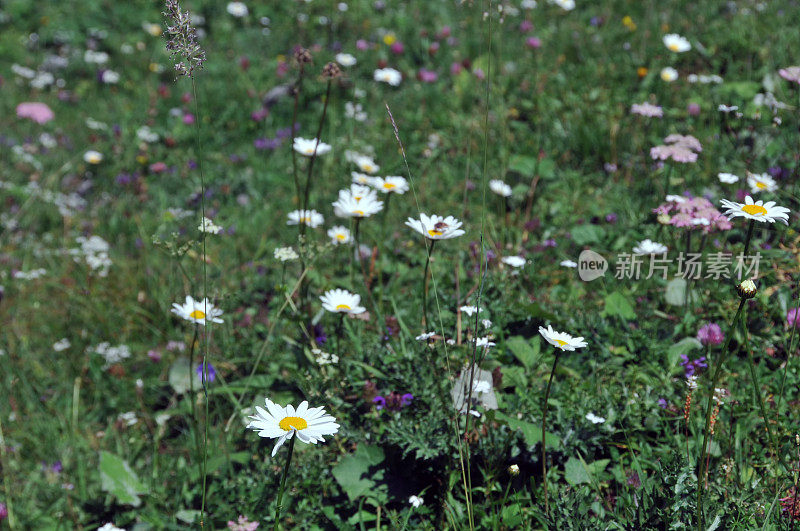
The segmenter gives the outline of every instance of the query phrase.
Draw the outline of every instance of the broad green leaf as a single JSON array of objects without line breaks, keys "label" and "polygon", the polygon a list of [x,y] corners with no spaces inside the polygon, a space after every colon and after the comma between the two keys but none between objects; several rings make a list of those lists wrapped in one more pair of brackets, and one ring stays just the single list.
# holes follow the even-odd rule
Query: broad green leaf
[{"label": "broad green leaf", "polygon": [[537,161],[535,157],[522,155],[514,155],[510,158],[509,165],[509,170],[516,172],[529,177],[533,176],[536,169]]},{"label": "broad green leaf", "polygon": [[579,484],[591,482],[591,476],[581,460],[575,457],[571,457],[565,464],[565,478],[567,482],[574,486]]},{"label": "broad green leaf", "polygon": [[540,356],[540,337],[536,336],[529,341],[524,338],[519,336],[508,338],[505,343],[514,355],[523,365],[527,369],[533,368]]},{"label": "broad green leaf", "polygon": [[[531,446],[540,443],[542,434],[541,425],[538,425],[520,420],[498,411],[499,412],[495,412],[495,418],[499,421],[504,422],[512,429],[518,429],[522,431],[526,445]],[[546,436],[546,447],[557,447],[559,442],[559,437],[547,431]]]},{"label": "broad green leaf", "polygon": [[575,243],[580,246],[592,244],[600,242],[605,235],[605,230],[601,226],[589,224],[581,224],[573,227],[570,232]]},{"label": "broad green leaf", "polygon": [[682,354],[687,354],[694,350],[702,349],[702,345],[699,340],[693,337],[687,337],[672,345],[667,351],[669,367],[674,367]]},{"label": "broad green leaf", "polygon": [[370,471],[370,468],[381,464],[385,458],[383,450],[379,447],[360,444],[355,453],[345,457],[332,469],[332,474],[350,499],[354,501],[362,496],[369,495],[373,496],[380,495],[381,502],[386,496],[385,492],[377,489],[377,483],[383,479],[383,470]]},{"label": "broad green leaf", "polygon": [[190,524],[195,522],[201,514],[201,511],[196,510],[183,509],[185,510],[180,510],[175,513],[176,518],[181,521]]},{"label": "broad green leaf", "polygon": [[100,459],[100,466],[101,486],[103,490],[113,495],[120,503],[130,505],[137,507],[142,503],[138,495],[146,493],[147,489],[139,480],[135,473],[126,461],[115,455],[101,450]]},{"label": "broad green leaf", "polygon": [[601,315],[606,316],[617,316],[627,320],[632,320],[636,318],[636,315],[630,302],[622,293],[618,292],[609,293],[605,298],[605,305]]},{"label": "broad green leaf", "polygon": [[683,306],[686,301],[686,297],[687,281],[682,278],[676,278],[668,282],[664,296],[667,303],[674,306]]}]

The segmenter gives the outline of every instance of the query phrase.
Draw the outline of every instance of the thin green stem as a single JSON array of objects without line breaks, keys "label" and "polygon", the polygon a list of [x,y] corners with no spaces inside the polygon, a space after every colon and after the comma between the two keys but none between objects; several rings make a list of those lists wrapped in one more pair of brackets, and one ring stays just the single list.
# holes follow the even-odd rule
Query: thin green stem
[{"label": "thin green stem", "polygon": [[431,258],[436,240],[431,240],[430,246],[427,245],[427,239],[425,239],[427,253],[423,279],[423,321],[422,326],[424,330],[428,325],[428,310],[427,306],[428,296],[428,273],[429,271]]},{"label": "thin green stem", "polygon": [[2,421],[0,418],[0,463],[2,466],[4,471],[3,476],[3,481],[6,497],[6,504],[7,516],[9,527],[12,530],[16,528],[16,520],[11,496],[12,490],[10,483],[10,468],[6,460],[7,456],[6,444],[2,425]]},{"label": "thin green stem", "polygon": [[[780,411],[787,374],[789,362],[793,351],[794,338],[796,334],[798,315],[800,312],[800,294],[795,307],[794,320],[788,324],[792,327],[792,329],[789,340],[789,344],[787,350],[787,358],[784,364],[784,368],[780,390],[777,405],[777,414],[780,414]],[[798,284],[798,289],[800,289],[800,281]]]},{"label": "thin green stem", "polygon": [[755,220],[751,220],[749,225],[748,230],[745,241],[744,249],[742,257],[743,261],[747,257],[754,228]]},{"label": "thin green stem", "polygon": [[551,387],[555,372],[561,353],[561,349],[556,349],[554,361],[552,366],[547,385],[543,404],[542,423],[542,435],[541,439],[542,449],[542,469],[543,477],[542,479],[544,491],[545,511],[549,516],[548,488],[547,483],[546,446],[546,422],[548,407],[548,403]]},{"label": "thin green stem", "polygon": [[[758,377],[756,371],[754,357],[749,345],[749,334],[746,326],[742,326],[745,342],[745,347],[748,357],[750,373],[753,386],[753,391],[757,401],[765,425],[773,455],[777,460],[777,448],[769,423],[769,418],[766,413]],[[742,321],[746,324],[746,311],[745,316]]]},{"label": "thin green stem", "polygon": [[273,531],[277,531],[280,520],[280,514],[283,507],[282,503],[285,486],[293,454],[293,451],[297,435],[295,432],[289,441],[288,454],[284,469],[277,500],[275,515],[275,519]]},{"label": "thin green stem", "polygon": [[[302,208],[304,211],[308,210],[310,194],[312,175],[314,164],[317,158],[317,150],[321,140],[320,135],[321,135],[326,115],[331,91],[332,82],[330,79],[327,84],[326,93],[323,108],[315,138],[316,141],[314,151],[309,161],[306,183],[303,199]],[[301,230],[301,234],[305,234],[305,224],[303,224],[303,228]]]},{"label": "thin green stem", "polygon": [[710,420],[714,401],[713,398],[715,389],[724,363],[729,353],[729,346],[737,323],[741,315],[746,299],[741,297],[738,308],[729,328],[729,332],[714,370],[711,382],[705,418],[705,427],[702,447],[702,451],[699,457],[699,472],[697,478],[698,485],[697,508],[697,525],[698,529],[702,529],[702,503],[704,491],[703,486],[703,479],[707,471],[704,464],[704,458],[707,451],[709,438]]},{"label": "thin green stem", "polygon": [[293,176],[297,200],[299,201],[301,197],[301,193],[299,179],[297,169],[297,154],[293,146],[294,142],[295,126],[298,110],[300,89],[301,89],[304,72],[304,62],[299,64],[300,71],[297,79],[292,89],[294,94],[294,102],[292,120],[290,127],[292,142],[290,146],[292,156]]}]

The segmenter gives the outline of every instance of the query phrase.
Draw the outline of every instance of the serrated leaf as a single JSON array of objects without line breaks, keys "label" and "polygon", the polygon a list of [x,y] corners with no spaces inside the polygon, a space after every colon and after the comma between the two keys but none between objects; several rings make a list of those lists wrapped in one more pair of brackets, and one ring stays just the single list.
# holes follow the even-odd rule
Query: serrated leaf
[{"label": "serrated leaf", "polygon": [[605,297],[605,304],[602,313],[603,316],[617,316],[627,320],[632,320],[636,318],[636,315],[630,302],[621,292],[612,292]]},{"label": "serrated leaf", "polygon": [[113,495],[120,503],[131,505],[137,507],[142,503],[138,495],[147,493],[146,487],[139,480],[135,473],[126,461],[115,455],[101,450],[100,457],[100,466],[101,486],[103,490]]}]

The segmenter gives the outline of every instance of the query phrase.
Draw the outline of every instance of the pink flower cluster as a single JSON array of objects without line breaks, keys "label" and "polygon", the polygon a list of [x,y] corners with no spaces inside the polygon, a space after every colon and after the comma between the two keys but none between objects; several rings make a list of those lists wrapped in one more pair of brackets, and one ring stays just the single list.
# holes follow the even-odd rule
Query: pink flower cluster
[{"label": "pink flower cluster", "polygon": [[691,135],[687,135],[671,134],[664,139],[664,144],[651,148],[650,153],[651,157],[655,160],[666,160],[670,158],[676,162],[687,163],[697,161],[698,153],[702,151],[702,146],[697,138]]},{"label": "pink flower cluster", "polygon": [[648,103],[649,102],[645,102],[640,104],[632,104],[630,111],[632,114],[636,114],[647,117],[663,117],[663,111],[662,107]]},{"label": "pink flower cluster", "polygon": [[800,84],[800,66],[791,66],[779,70],[779,75],[788,81]]},{"label": "pink flower cluster", "polygon": [[691,229],[702,228],[703,233],[707,234],[713,231],[722,231],[732,229],[732,223],[712,205],[712,203],[703,197],[693,197],[680,202],[669,201],[654,209],[654,213],[664,216],[669,216],[669,221],[664,223],[677,227]]}]

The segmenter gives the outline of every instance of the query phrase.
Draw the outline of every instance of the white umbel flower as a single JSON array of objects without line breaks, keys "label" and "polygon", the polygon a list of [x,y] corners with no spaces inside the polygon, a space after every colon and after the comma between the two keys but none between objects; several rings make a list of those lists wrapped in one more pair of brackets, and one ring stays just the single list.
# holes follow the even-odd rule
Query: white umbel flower
[{"label": "white umbel flower", "polygon": [[338,64],[344,67],[349,67],[354,66],[357,62],[356,58],[352,55],[348,53],[339,53],[335,55],[335,59]]},{"label": "white umbel flower", "polygon": [[323,407],[309,408],[307,401],[303,401],[296,409],[290,404],[285,407],[281,407],[267,398],[265,401],[266,409],[256,405],[256,415],[248,417],[252,420],[247,427],[256,431],[260,437],[278,439],[271,453],[273,458],[281,446],[295,435],[302,442],[308,444],[315,444],[319,442],[324,442],[324,436],[337,434],[339,427],[335,418],[327,414]]},{"label": "white umbel flower", "polygon": [[722,172],[718,174],[718,179],[723,183],[728,184],[732,184],[738,182],[740,178],[736,175],[731,173]]},{"label": "white umbel flower", "polygon": [[512,194],[512,190],[510,186],[503,181],[498,179],[494,179],[489,181],[489,187],[492,192],[503,197],[510,197]]},{"label": "white umbel flower", "polygon": [[314,155],[316,150],[316,155],[324,155],[331,151],[331,146],[316,139],[307,139],[300,137],[295,137],[293,144],[293,149],[298,153],[304,156],[310,157]]},{"label": "white umbel flower", "polygon": [[663,41],[664,45],[671,51],[677,53],[682,53],[691,50],[691,45],[687,39],[677,34],[668,34],[663,36]]},{"label": "white umbel flower", "polygon": [[746,196],[744,204],[722,199],[720,204],[728,210],[724,214],[731,220],[736,217],[742,217],[762,222],[775,223],[776,219],[781,221],[788,225],[788,215],[790,211],[788,208],[777,206],[775,202],[771,201],[765,203],[760,200],[755,202],[750,195]]},{"label": "white umbel flower", "polygon": [[223,320],[219,318],[224,312],[216,307],[206,299],[199,300],[195,300],[187,294],[184,304],[174,303],[171,312],[188,321],[202,325],[206,325],[208,321],[222,324]]},{"label": "white umbel flower", "polygon": [[526,263],[526,259],[522,257],[518,256],[509,256],[501,258],[502,263],[510,266],[515,268],[519,268],[523,267]]},{"label": "white umbel flower", "polygon": [[636,246],[633,249],[634,254],[647,255],[658,254],[662,254],[667,252],[668,250],[667,246],[657,242],[653,242],[653,241],[649,239],[645,239]]},{"label": "white umbel flower", "polygon": [[747,183],[750,188],[751,193],[758,193],[763,191],[770,192],[776,191],[779,188],[776,182],[768,173],[755,174],[748,172],[747,175]]},{"label": "white umbel flower", "polygon": [[335,245],[351,243],[352,239],[350,230],[342,226],[333,226],[327,231],[327,235],[331,238],[331,243]]},{"label": "white umbel flower", "polygon": [[573,351],[579,348],[588,346],[583,337],[574,337],[566,333],[553,330],[552,326],[548,325],[546,329],[540,325],[539,329],[539,333],[552,345],[565,351]]},{"label": "white umbel flower", "polygon": [[465,234],[465,230],[461,229],[462,222],[451,216],[444,217],[437,215],[433,215],[429,216],[420,212],[420,219],[409,218],[405,223],[407,226],[418,232],[427,238],[433,240],[451,239]]},{"label": "white umbel flower", "polygon": [[287,216],[288,218],[287,225],[293,225],[304,224],[312,228],[315,228],[321,225],[324,221],[324,217],[315,210],[297,210],[290,212]]},{"label": "white umbel flower", "polygon": [[223,232],[223,227],[216,225],[210,218],[203,217],[201,225],[198,226],[198,230],[201,232],[211,234],[219,234]]},{"label": "white umbel flower", "polygon": [[374,71],[374,80],[379,82],[383,82],[393,86],[398,86],[402,80],[402,76],[400,72],[392,68],[382,68]]},{"label": "white umbel flower", "polygon": [[320,298],[323,308],[328,311],[336,313],[345,313],[353,315],[362,313],[366,311],[364,307],[360,305],[361,299],[360,295],[352,293],[343,289],[334,289],[326,292]]},{"label": "white umbel flower", "polygon": [[409,190],[409,185],[406,179],[400,176],[389,176],[385,177],[376,177],[371,180],[371,184],[376,189],[384,193],[394,193],[402,195]]}]

